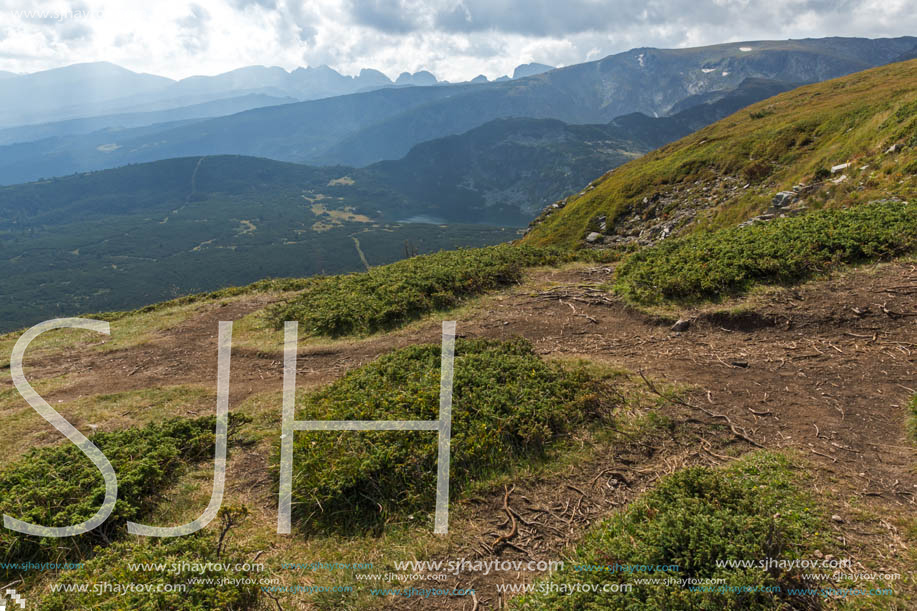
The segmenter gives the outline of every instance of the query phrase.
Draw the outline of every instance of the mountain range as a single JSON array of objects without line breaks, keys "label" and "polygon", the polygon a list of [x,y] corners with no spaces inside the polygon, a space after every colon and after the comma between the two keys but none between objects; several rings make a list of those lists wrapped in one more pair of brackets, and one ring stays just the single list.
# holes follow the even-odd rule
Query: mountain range
[{"label": "mountain range", "polygon": [[[204,172],[195,175],[195,186],[202,193],[238,194],[259,191],[272,195],[284,191],[304,192],[338,180],[347,189],[336,189],[334,197],[336,207],[352,206],[376,218],[392,221],[411,216],[425,216],[450,222],[503,224],[522,227],[546,204],[575,191],[597,175],[730,114],[743,107],[793,87],[785,83],[748,78],[735,89],[723,91],[669,117],[651,117],[635,112],[604,124],[575,125],[552,119],[511,118],[493,120],[462,134],[436,139],[416,145],[402,159],[375,163],[362,169],[348,166],[309,166],[249,157],[232,156],[234,163],[220,165],[226,172],[213,176],[211,156],[178,159],[200,159]],[[189,171],[177,171],[172,159],[0,188],[0,227],[16,228],[54,225],[133,212],[166,202],[200,195],[189,190]]]},{"label": "mountain range", "polygon": [[6,145],[31,142],[59,137],[86,134],[104,130],[115,131],[131,128],[191,119],[200,119],[233,114],[247,110],[299,101],[293,98],[283,98],[260,94],[248,94],[235,97],[227,98],[176,108],[142,112],[131,112],[76,118],[46,123],[0,128],[0,145]]},{"label": "mountain range", "polygon": [[[394,81],[378,70],[362,69],[357,76],[343,75],[328,66],[302,67],[289,71],[279,67],[250,66],[211,76],[193,76],[178,80],[147,74],[137,73],[107,62],[97,62],[72,65],[29,74],[18,74],[0,71],[5,87],[0,93],[0,128],[46,123],[81,117],[159,111],[254,95],[297,101],[325,98],[389,87],[448,85],[428,71],[403,72]],[[551,66],[533,63],[517,66],[513,79],[550,70]]]},{"label": "mountain range", "polygon": [[231,115],[177,124],[167,122],[116,131],[54,137],[0,148],[0,183],[8,184],[46,177],[173,157],[225,154],[242,154],[316,165],[366,166],[376,162],[402,158],[414,145],[440,137],[462,133],[494,119],[512,117],[549,118],[571,123],[604,123],[633,111],[660,117],[682,108],[687,99],[736,88],[747,78],[760,78],[787,83],[811,83],[891,62],[917,47],[917,37],[888,39],[836,38],[736,43],[689,49],[636,49],[599,60],[506,81],[426,87],[387,88],[324,99],[251,109]]},{"label": "mountain range", "polygon": [[736,88],[721,92],[667,117],[650,117],[641,113],[630,113],[603,124],[570,124],[554,119],[508,118],[494,120],[459,135],[443,137],[416,145],[400,160],[382,161],[350,172],[351,176],[369,178],[392,189],[419,211],[448,221],[481,222],[515,225],[527,223],[545,205],[581,189],[596,176],[733,113],[739,109],[792,88],[791,84],[761,79],[746,79]]},{"label": "mountain range", "polygon": [[136,73],[107,62],[71,65],[31,74],[9,76],[0,95],[1,127],[42,123],[54,119],[65,119],[112,114],[158,111],[253,94],[293,99],[298,101],[328,97],[393,85],[392,81],[381,72],[365,69],[356,77],[344,76],[326,66],[299,68],[290,72],[278,67],[250,66],[213,76],[193,76],[178,81],[154,75]]}]

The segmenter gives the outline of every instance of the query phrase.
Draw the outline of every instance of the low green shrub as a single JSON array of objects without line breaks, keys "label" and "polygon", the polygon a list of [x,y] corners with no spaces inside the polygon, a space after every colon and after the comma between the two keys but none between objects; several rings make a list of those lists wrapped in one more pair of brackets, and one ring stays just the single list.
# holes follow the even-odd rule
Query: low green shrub
[{"label": "low green shrub", "polygon": [[[535,587],[534,592],[513,600],[513,608],[543,611],[576,609],[587,610],[626,609],[630,610],[761,609],[788,608],[785,586],[798,587],[792,575],[775,569],[717,567],[717,561],[794,558],[814,547],[814,538],[823,520],[800,490],[788,460],[779,454],[757,453],[740,460],[727,469],[693,467],[671,474],[627,509],[593,528],[563,569]],[[750,591],[703,591],[691,585],[641,584],[636,581],[640,579],[724,579],[723,585]],[[559,593],[546,586],[577,582],[599,590]],[[602,591],[606,583],[612,587],[632,584],[630,591],[614,593]],[[634,573],[627,565],[652,565],[661,569]],[[794,605],[806,602],[798,597],[791,601]]]},{"label": "low green shrub", "polygon": [[92,609],[100,611],[143,610],[198,611],[226,610],[230,611],[253,608],[259,595],[258,573],[234,570],[237,564],[244,566],[245,559],[215,555],[216,545],[213,535],[202,531],[192,535],[165,539],[141,539],[117,542],[101,550],[78,569],[62,572],[52,591],[41,601],[41,608],[47,611],[70,611],[74,609]]},{"label": "low green shrub", "polygon": [[[541,360],[527,341],[457,340],[454,370],[451,458],[451,492],[457,495],[472,482],[507,469],[523,457],[541,457],[551,442],[584,421],[601,416],[606,402],[599,377],[578,366],[565,367]],[[310,517],[320,526],[376,527],[388,516],[432,508],[435,495],[437,444],[436,432],[297,432],[294,447],[293,513],[307,531],[313,528]],[[300,398],[297,419],[332,420],[438,420],[441,348],[433,344],[400,349],[348,374],[330,386]]]},{"label": "low green shrub", "polygon": [[[95,434],[89,438],[109,459],[118,477],[118,498],[110,517],[93,531],[79,536],[63,538],[34,537],[5,529],[0,530],[0,558],[4,562],[65,562],[83,558],[94,546],[111,541],[125,534],[125,523],[130,520],[138,521],[158,503],[158,493],[171,484],[185,465],[212,457],[215,438],[215,417],[196,419],[175,419],[120,431]],[[63,445],[33,449],[16,462],[0,467],[0,513],[31,523],[46,526],[66,526],[84,521],[94,515],[104,500],[105,490],[103,478],[92,462],[72,442]],[[246,416],[232,416],[230,432],[250,419]]]},{"label": "low green shrub", "polygon": [[273,309],[268,317],[279,329],[285,321],[299,321],[303,327],[302,331],[310,335],[339,336],[353,334],[366,334],[397,327],[433,311],[451,308],[468,298],[496,288],[520,281],[525,267],[554,264],[574,257],[559,250],[507,245],[493,247],[447,251],[415,257],[360,273],[317,278],[292,300]]},{"label": "low green shrub", "polygon": [[652,305],[666,300],[692,302],[741,293],[757,283],[782,283],[802,280],[835,265],[894,257],[917,249],[917,202],[882,201],[840,210],[824,210],[797,217],[775,219],[770,222],[697,234],[665,241],[630,256],[617,268],[615,290],[629,301]]}]

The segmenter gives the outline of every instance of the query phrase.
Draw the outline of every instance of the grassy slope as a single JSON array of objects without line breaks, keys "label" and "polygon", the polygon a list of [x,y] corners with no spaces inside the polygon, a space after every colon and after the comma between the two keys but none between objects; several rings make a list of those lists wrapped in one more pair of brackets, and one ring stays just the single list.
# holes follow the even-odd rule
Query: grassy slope
[{"label": "grassy slope", "polygon": [[[917,192],[917,60],[911,60],[800,88],[765,100],[622,167],[594,182],[595,186],[541,223],[524,240],[531,245],[579,245],[597,216],[606,215],[610,225],[625,214],[639,213],[648,207],[642,200],[677,187],[688,188],[697,181],[709,181],[721,175],[734,175],[750,187],[717,193],[715,204],[699,217],[699,226],[722,227],[750,218],[767,208],[774,193],[800,182],[814,183],[817,172],[849,161],[848,179],[839,185],[824,183],[806,202],[810,208],[833,207],[893,195],[912,198]],[[896,154],[884,153],[894,143],[905,148]],[[696,198],[686,194],[680,206],[690,205]]]}]

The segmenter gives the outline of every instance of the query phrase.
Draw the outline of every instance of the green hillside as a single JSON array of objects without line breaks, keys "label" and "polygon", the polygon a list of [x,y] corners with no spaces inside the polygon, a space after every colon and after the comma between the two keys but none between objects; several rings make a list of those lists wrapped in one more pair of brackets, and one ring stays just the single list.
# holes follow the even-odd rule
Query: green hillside
[{"label": "green hillside", "polygon": [[[907,200],[917,194],[917,61],[905,61],[818,84],[806,86],[750,106],[683,139],[663,147],[596,180],[582,194],[539,218],[525,239],[528,244],[578,247],[592,231],[591,242],[604,245],[651,244],[662,238],[701,229],[728,227],[764,214],[775,215],[838,207],[896,196]],[[780,206],[771,208],[778,192],[790,192],[775,201]]]}]

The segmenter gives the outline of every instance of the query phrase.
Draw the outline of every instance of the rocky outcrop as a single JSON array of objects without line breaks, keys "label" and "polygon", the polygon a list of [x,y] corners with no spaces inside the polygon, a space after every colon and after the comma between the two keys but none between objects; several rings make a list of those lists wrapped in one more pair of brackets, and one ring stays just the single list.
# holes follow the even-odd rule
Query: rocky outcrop
[{"label": "rocky outcrop", "polygon": [[689,184],[677,184],[666,190],[662,190],[644,198],[640,204],[611,222],[604,216],[597,216],[590,224],[591,231],[602,235],[601,240],[593,236],[592,240],[586,240],[586,245],[592,247],[624,246],[635,243],[645,247],[675,235],[696,220],[699,214],[722,203],[728,196],[737,194],[743,187],[737,178],[730,176],[721,176],[711,180],[699,180]]},{"label": "rocky outcrop", "polygon": [[[597,216],[589,223],[589,231],[584,237],[584,246],[591,248],[604,248],[634,244],[642,246],[649,246],[673,236],[680,235],[691,225],[701,218],[710,215],[718,205],[735,199],[752,186],[737,177],[726,175],[711,179],[679,184],[646,197],[632,210],[611,222],[604,216]],[[791,190],[780,191],[770,196],[770,207],[762,213],[743,222],[738,226],[746,226],[778,218],[802,214],[808,209],[803,200],[817,189],[817,185],[796,184]],[[543,213],[545,217],[566,205],[566,199],[551,207]],[[754,189],[766,194],[767,184]]]}]

